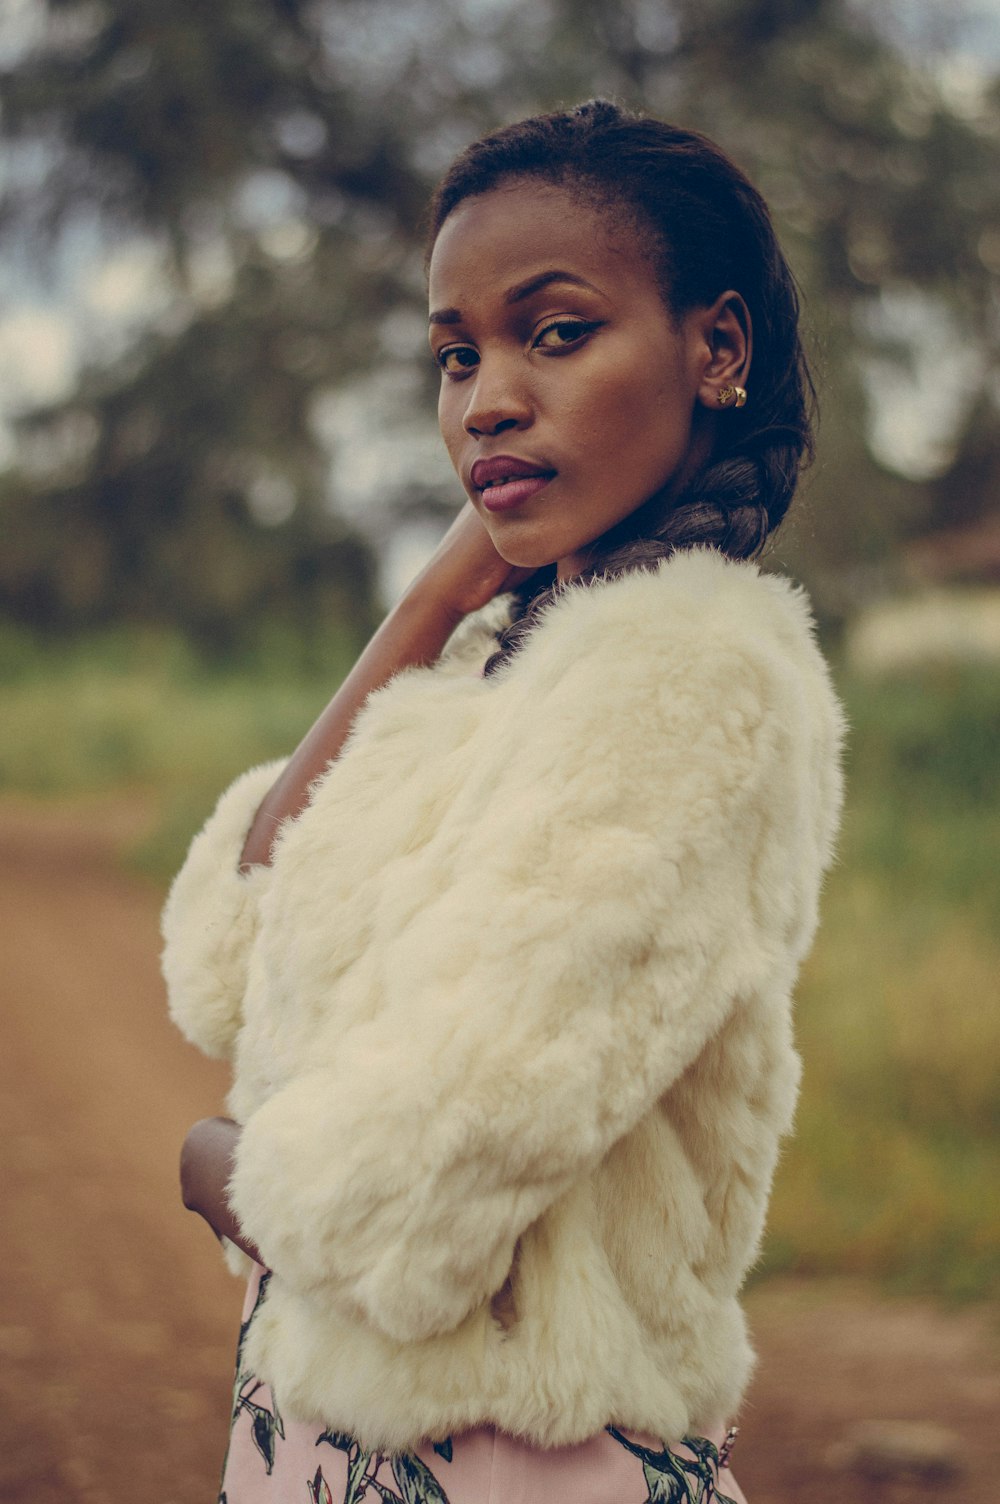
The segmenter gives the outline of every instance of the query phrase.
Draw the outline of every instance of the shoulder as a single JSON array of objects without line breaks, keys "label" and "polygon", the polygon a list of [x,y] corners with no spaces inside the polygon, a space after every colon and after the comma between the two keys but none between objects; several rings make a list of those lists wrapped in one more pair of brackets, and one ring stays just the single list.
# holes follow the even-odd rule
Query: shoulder
[{"label": "shoulder", "polygon": [[720,688],[792,675],[812,679],[829,691],[827,668],[816,644],[813,618],[806,593],[783,577],[763,573],[755,563],[730,560],[711,548],[680,551],[652,570],[636,572],[607,582],[568,586],[555,598],[522,650],[502,673],[513,684],[550,693],[569,679],[576,692],[598,696],[686,689],[691,694],[701,685],[710,697]]},{"label": "shoulder", "polygon": [[315,787],[314,805],[333,797],[380,803],[387,783],[402,789],[471,786],[538,803],[548,789],[560,806],[586,788],[588,808],[600,794],[615,808],[645,784],[676,783],[679,769],[698,763],[728,786],[754,766],[836,760],[840,734],[839,709],[814,638],[811,615],[805,595],[786,580],[764,574],[753,564],[730,561],[711,549],[677,553],[654,570],[599,583],[568,586],[557,595],[516,655],[488,680],[469,670],[469,651],[481,667],[493,644],[497,616],[476,614],[451,648],[455,656],[431,668],[406,671],[369,699],[342,757]]},{"label": "shoulder", "polygon": [[635,822],[654,804],[661,809],[682,799],[689,807],[785,779],[810,789],[833,819],[838,802],[841,715],[826,666],[816,645],[807,598],[793,584],[707,549],[675,554],[656,569],[590,585],[568,585],[552,602],[517,654],[474,696],[479,733],[468,744],[476,749],[478,775],[503,783],[511,808],[551,791],[554,803]]}]

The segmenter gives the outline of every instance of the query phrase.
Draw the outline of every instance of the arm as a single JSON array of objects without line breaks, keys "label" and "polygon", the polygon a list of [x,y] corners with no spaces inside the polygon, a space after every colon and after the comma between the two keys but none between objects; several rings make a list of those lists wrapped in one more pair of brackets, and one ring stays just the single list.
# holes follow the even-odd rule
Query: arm
[{"label": "arm", "polygon": [[212,815],[192,843],[186,861],[175,879],[162,915],[163,967],[171,1016],[188,1039],[209,1056],[229,1057],[240,1026],[249,955],[256,935],[260,902],[267,886],[275,831],[305,806],[312,783],[339,754],[358,711],[368,695],[402,669],[436,659],[460,619],[525,579],[527,571],[513,569],[498,555],[471,505],[465,506],[444,538],[431,561],[391,612],[336,695],[287,763],[275,762],[248,771],[225,791]]},{"label": "arm", "polygon": [[514,569],[498,554],[471,504],[467,502],[428,564],[387,617],[337,692],[300,744],[261,803],[247,836],[241,858],[241,866],[270,865],[275,831],[287,819],[300,813],[307,801],[311,784],[341,752],[357,713],[371,693],[407,667],[434,663],[460,620],[498,595],[524,581],[531,571]]}]

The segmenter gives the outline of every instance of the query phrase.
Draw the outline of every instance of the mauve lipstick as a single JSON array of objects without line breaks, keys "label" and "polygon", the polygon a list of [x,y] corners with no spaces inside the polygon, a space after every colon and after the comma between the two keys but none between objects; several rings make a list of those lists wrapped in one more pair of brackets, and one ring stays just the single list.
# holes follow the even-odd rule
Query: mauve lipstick
[{"label": "mauve lipstick", "polygon": [[491,511],[503,511],[519,506],[543,489],[557,472],[530,461],[502,455],[477,461],[471,472],[471,485],[480,492],[484,506]]}]

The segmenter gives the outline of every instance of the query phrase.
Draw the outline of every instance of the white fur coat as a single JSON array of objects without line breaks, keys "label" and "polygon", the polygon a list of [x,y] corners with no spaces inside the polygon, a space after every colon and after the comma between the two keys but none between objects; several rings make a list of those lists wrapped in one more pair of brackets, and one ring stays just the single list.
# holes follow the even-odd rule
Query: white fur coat
[{"label": "white fur coat", "polygon": [[[470,619],[438,666],[403,673],[368,701],[341,756],[316,783],[309,807],[278,836],[273,867],[237,876],[238,850],[276,767],[250,771],[224,795],[176,879],[164,914],[165,969],[175,1021],[205,1051],[234,1058],[231,1111],[244,1125],[230,1199],[274,1274],[246,1356],[288,1415],[317,1419],[386,1451],[490,1422],[544,1445],[573,1444],[612,1422],[672,1439],[733,1415],[753,1361],[736,1295],[757,1249],[779,1140],[791,1123],[799,1069],[790,1029],[790,990],[812,936],[840,809],[840,715],[801,592],[706,549],[678,554],[653,573],[564,592],[512,663],[488,681],[476,673],[493,645],[489,619]],[[510,1276],[515,1319],[506,1329],[492,1314],[490,1300]]]}]

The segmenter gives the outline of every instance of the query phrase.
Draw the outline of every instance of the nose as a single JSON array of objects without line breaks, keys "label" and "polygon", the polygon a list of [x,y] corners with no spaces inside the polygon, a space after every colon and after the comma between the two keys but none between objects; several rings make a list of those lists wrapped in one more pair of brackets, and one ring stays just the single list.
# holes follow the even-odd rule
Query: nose
[{"label": "nose", "polygon": [[532,407],[523,377],[517,369],[519,361],[481,358],[472,382],[463,422],[466,432],[474,437],[495,436],[508,430],[524,428],[530,424],[532,417]]}]

